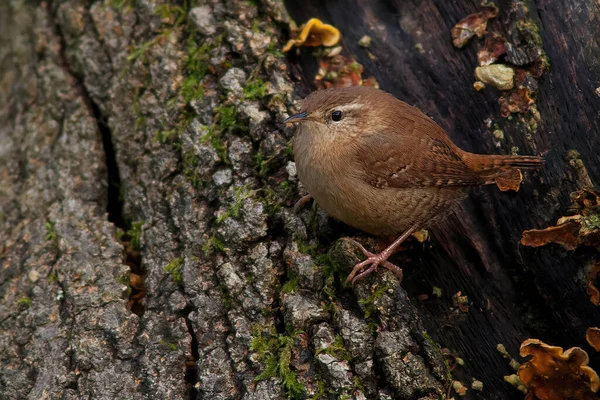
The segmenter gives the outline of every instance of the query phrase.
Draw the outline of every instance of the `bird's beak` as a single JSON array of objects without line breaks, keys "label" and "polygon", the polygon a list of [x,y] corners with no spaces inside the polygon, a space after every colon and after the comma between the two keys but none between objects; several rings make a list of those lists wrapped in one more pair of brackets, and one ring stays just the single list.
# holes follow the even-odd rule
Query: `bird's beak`
[{"label": "bird's beak", "polygon": [[304,119],[308,117],[308,113],[306,112],[301,112],[299,113],[291,116],[282,122],[284,122],[284,124],[291,123],[301,122]]}]

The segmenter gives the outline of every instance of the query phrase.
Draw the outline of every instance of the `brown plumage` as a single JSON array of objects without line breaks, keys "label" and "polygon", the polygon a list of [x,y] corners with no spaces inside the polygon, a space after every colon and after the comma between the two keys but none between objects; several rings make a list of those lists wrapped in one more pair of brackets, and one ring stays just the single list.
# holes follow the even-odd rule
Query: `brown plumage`
[{"label": "brown plumage", "polygon": [[397,246],[414,231],[425,227],[434,219],[444,215],[465,195],[468,187],[493,183],[496,177],[518,173],[517,168],[537,168],[543,163],[543,158],[532,156],[508,156],[482,155],[466,152],[455,145],[444,130],[419,110],[382,91],[367,86],[324,90],[312,93],[303,101],[302,112],[285,121],[299,124],[294,141],[294,153],[299,178],[317,203],[332,216],[352,226],[377,236],[400,236],[392,245],[376,256],[359,246],[369,258],[356,266],[348,279],[352,281],[363,277],[381,265],[397,272],[402,271],[386,260]]}]

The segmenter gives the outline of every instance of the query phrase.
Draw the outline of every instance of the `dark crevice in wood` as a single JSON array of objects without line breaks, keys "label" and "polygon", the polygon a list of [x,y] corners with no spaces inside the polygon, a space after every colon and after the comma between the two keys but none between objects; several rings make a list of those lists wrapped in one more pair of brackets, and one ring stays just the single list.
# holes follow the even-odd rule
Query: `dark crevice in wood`
[{"label": "dark crevice in wood", "polygon": [[197,387],[198,379],[198,370],[197,363],[199,359],[198,341],[191,321],[189,318],[189,314],[192,310],[186,310],[185,318],[186,325],[191,338],[191,345],[190,343],[191,350],[186,361],[185,366],[186,399],[193,400],[198,399],[199,392]]},{"label": "dark crevice in wood", "polygon": [[[93,99],[85,85],[83,77],[78,74],[71,68],[65,52],[67,44],[62,28],[58,22],[56,16],[58,5],[50,0],[48,8],[49,19],[60,44],[59,55],[59,61],[61,66],[69,76],[73,78],[74,85],[84,103],[88,109],[90,116],[94,119],[97,129],[101,136],[105,157],[105,162],[107,173],[107,204],[106,209],[108,221],[124,232],[128,232],[132,227],[132,222],[123,215],[124,203],[121,194],[121,181],[119,168],[116,156],[116,150],[113,142],[111,130],[107,122],[107,117],[103,115],[98,104]],[[125,234],[121,241],[125,248],[124,253],[124,263],[130,267],[130,272],[143,278],[144,272],[141,263],[141,252],[137,249],[132,247]],[[131,311],[140,316],[144,313],[142,301],[145,294],[145,290],[143,286],[131,287],[129,302]],[[91,18],[86,22],[91,23]]]}]

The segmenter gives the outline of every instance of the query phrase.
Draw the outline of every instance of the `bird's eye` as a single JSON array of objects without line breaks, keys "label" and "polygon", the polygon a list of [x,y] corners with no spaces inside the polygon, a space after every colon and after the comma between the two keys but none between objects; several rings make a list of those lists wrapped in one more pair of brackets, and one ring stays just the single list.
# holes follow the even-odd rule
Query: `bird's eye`
[{"label": "bird's eye", "polygon": [[338,110],[334,111],[333,111],[331,115],[332,120],[336,122],[340,121],[342,118],[342,111]]}]

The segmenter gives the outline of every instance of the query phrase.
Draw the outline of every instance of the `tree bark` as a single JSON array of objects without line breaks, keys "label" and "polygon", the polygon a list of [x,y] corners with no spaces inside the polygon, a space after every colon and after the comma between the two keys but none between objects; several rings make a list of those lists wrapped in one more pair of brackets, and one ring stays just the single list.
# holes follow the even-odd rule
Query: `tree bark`
[{"label": "tree bark", "polygon": [[[569,208],[569,197],[585,180],[597,182],[600,174],[598,124],[598,43],[598,21],[599,5],[549,0],[530,3],[530,18],[538,26],[552,69],[541,77],[537,105],[541,116],[536,133],[525,136],[522,118],[500,119],[494,90],[477,93],[472,88],[472,72],[477,60],[473,44],[459,51],[452,47],[449,32],[454,23],[481,7],[472,0],[461,6],[444,2],[289,2],[288,7],[297,23],[316,16],[341,29],[346,54],[354,56],[386,90],[429,113],[465,150],[508,153],[516,145],[522,154],[547,153],[545,170],[529,175],[518,194],[504,194],[493,188],[478,189],[455,216],[432,228],[433,238],[424,249],[415,245],[398,256],[408,277],[403,284],[385,270],[350,289],[342,284],[357,256],[341,237],[360,234],[332,220],[316,206],[293,213],[291,207],[304,191],[298,183],[288,144],[294,132],[281,123],[312,84],[316,67],[309,50],[286,58],[279,52],[288,36],[289,13],[280,1],[213,0],[177,3],[159,0],[57,0],[46,2],[14,1],[0,3],[0,224],[0,366],[0,397],[13,399],[144,398],[243,399],[328,398],[444,399],[454,378],[469,386],[472,377],[484,382],[484,391],[471,396],[489,399],[521,398],[521,394],[502,380],[512,371],[494,347],[501,342],[516,357],[519,342],[533,335],[555,345],[584,347],[584,328],[600,324],[600,312],[586,298],[584,281],[576,279],[591,252],[568,253],[555,247],[531,249],[518,247],[521,230],[550,225]],[[563,158],[569,149],[577,149],[589,175],[573,170]],[[457,290],[469,296],[469,313],[447,310]],[[466,361],[450,376],[440,346]],[[486,118],[501,125],[506,140],[496,150]],[[511,3],[502,0],[494,28],[503,31]],[[436,286],[443,290],[440,300],[413,301]],[[356,43],[366,33],[374,37],[371,55]]]}]

